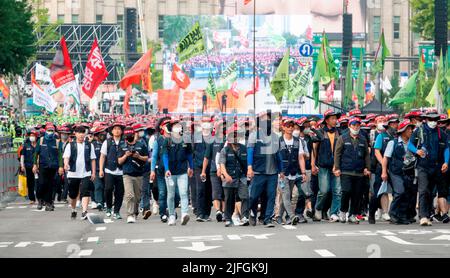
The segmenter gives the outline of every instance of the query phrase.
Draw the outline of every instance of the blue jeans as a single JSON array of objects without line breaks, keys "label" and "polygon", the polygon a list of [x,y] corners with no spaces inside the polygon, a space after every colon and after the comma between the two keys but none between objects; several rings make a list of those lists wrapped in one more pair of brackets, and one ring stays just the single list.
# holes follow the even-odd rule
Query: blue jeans
[{"label": "blue jeans", "polygon": [[156,175],[158,188],[159,199],[158,197],[159,212],[160,216],[166,215],[167,205],[167,192],[166,181],[164,175],[160,175],[158,174]]},{"label": "blue jeans", "polygon": [[144,172],[143,176],[142,191],[141,190],[142,194],[141,199],[139,207],[143,209],[144,211],[149,210],[150,210],[151,190],[150,189],[150,176],[149,178],[150,173],[148,172]]},{"label": "blue jeans", "polygon": [[249,188],[250,193],[249,202],[249,207],[252,211],[255,218],[257,214],[257,206],[258,200],[262,193],[266,191],[267,199],[267,206],[265,212],[264,224],[270,222],[273,214],[274,214],[274,209],[278,176],[277,174],[273,175],[262,175],[258,174],[253,177],[251,184]]},{"label": "blue jeans", "polygon": [[104,205],[104,178],[100,178],[97,172],[97,174],[94,181],[94,194],[96,203],[101,204],[103,207]]},{"label": "blue jeans", "polygon": [[317,196],[317,200],[315,209],[321,211],[322,211],[327,197],[331,192],[332,195],[332,203],[330,211],[330,215],[337,214],[339,213],[341,201],[341,186],[340,179],[333,174],[331,169],[319,168],[318,180],[319,186],[319,191]]},{"label": "blue jeans", "polygon": [[188,177],[186,173],[181,175],[173,175],[166,179],[171,179],[173,182],[173,186],[166,182],[167,188],[167,203],[170,216],[175,216],[175,203],[176,187],[178,187],[179,192],[181,200],[181,211],[182,215],[188,214],[189,199],[188,198]]}]

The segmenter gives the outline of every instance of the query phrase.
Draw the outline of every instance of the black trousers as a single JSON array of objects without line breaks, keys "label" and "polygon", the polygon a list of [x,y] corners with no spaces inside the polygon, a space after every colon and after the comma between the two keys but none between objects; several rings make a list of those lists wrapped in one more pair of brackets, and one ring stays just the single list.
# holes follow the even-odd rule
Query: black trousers
[{"label": "black trousers", "polygon": [[38,184],[36,192],[36,196],[38,200],[40,200],[46,204],[50,204],[54,203],[52,201],[53,191],[56,185],[55,184],[55,176],[57,172],[58,168],[39,168],[39,175]]},{"label": "black trousers", "polygon": [[57,172],[54,178],[55,180],[55,186],[52,193],[52,201],[54,201],[56,197],[57,196],[58,196],[56,200],[61,201],[62,196],[64,188],[64,177],[59,175]]},{"label": "black trousers", "polygon": [[419,217],[421,218],[425,217],[429,218],[432,213],[433,209],[433,198],[432,193],[434,188],[436,187],[439,198],[447,198],[448,192],[448,184],[446,183],[446,179],[444,175],[441,171],[441,165],[431,168],[426,169],[421,167],[417,167],[418,173],[417,177],[418,181],[419,205]]},{"label": "black trousers", "polygon": [[311,204],[313,212],[315,211],[315,208],[317,199],[317,195],[319,190],[318,181],[318,175],[311,175],[311,189],[313,193],[310,199],[311,199]]},{"label": "black trousers", "polygon": [[209,217],[211,213],[212,203],[212,187],[210,177],[208,172],[206,179],[206,182],[202,182],[200,177],[202,170],[197,168],[194,171],[194,177],[195,181],[194,185],[196,188],[195,193],[196,191],[196,196],[193,196],[193,198],[196,198],[197,208],[197,216],[205,218]]},{"label": "black trousers", "polygon": [[[389,174],[391,178],[393,193],[393,200],[391,204],[390,211],[390,216],[402,220],[408,220],[416,216],[415,210],[417,194],[417,188],[413,185],[414,177],[414,171],[410,171],[410,173],[403,173],[403,175],[396,175],[390,172]],[[414,211],[411,209],[414,208]]]},{"label": "black trousers", "polygon": [[124,196],[124,191],[123,176],[121,175],[114,175],[106,173],[105,174],[105,200],[106,198],[107,209],[112,209],[113,203],[113,192],[114,194],[114,213],[119,213],[121,208]]},{"label": "black trousers", "polygon": [[67,200],[68,192],[68,183],[67,172],[64,172],[63,179],[63,183],[64,183],[63,185],[62,200]]},{"label": "black trousers", "polygon": [[234,180],[233,183],[235,187],[223,187],[225,198],[225,205],[224,216],[226,221],[231,221],[232,216],[234,212],[236,202],[241,202],[241,212],[242,216],[249,217],[249,209],[248,207],[249,203],[248,198],[249,196],[248,187],[246,184],[246,179],[245,177],[240,180]]},{"label": "black trousers", "polygon": [[[362,176],[354,176],[342,174],[340,178],[341,178],[341,190],[342,194],[341,197],[341,212],[349,212],[351,216],[359,214],[362,195],[364,187],[363,183],[365,178]],[[350,205],[350,211],[348,210]]]},{"label": "black trousers", "polygon": [[35,191],[35,179],[34,174],[32,170],[32,166],[31,168],[25,168],[26,170],[27,185],[28,191],[28,198],[31,200],[29,201],[34,201],[36,200]]},{"label": "black trousers", "polygon": [[365,176],[362,183],[363,187],[362,193],[362,197],[360,205],[360,214],[364,214],[367,213],[368,208],[370,201],[369,197],[370,187],[370,178],[369,178]]},{"label": "black trousers", "polygon": [[381,177],[382,171],[381,167],[378,164],[377,167],[375,171],[375,178],[373,188],[373,194],[370,199],[369,206],[369,216],[374,217],[376,212],[380,207],[381,209],[381,205],[380,201],[382,196],[383,195],[377,196],[382,183],[382,181]]}]

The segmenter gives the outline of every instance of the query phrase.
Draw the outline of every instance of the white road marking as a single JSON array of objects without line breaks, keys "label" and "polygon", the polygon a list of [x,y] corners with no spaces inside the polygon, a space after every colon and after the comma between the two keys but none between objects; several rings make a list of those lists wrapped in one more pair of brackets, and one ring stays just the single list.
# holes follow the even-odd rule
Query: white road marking
[{"label": "white road marking", "polygon": [[322,257],[336,257],[336,255],[325,249],[321,249],[317,250],[313,250]]},{"label": "white road marking", "polygon": [[249,234],[231,235],[227,235],[227,237],[231,240],[242,240],[242,238],[247,237],[253,237],[255,239],[268,239],[268,237],[274,235],[273,233],[269,234],[263,234],[257,235]]},{"label": "white road marking", "polygon": [[104,231],[108,228],[106,227],[98,227],[97,226],[96,231]]},{"label": "white road marking", "polygon": [[87,240],[87,242],[95,242],[99,241],[99,237],[89,237]]},{"label": "white road marking", "polygon": [[217,248],[222,247],[220,246],[205,246],[204,242],[192,242],[192,247],[178,247],[176,248],[182,249],[199,252],[201,252]]},{"label": "white road marking", "polygon": [[9,207],[11,206],[4,208],[6,209],[14,209],[14,207]]},{"label": "white road marking", "polygon": [[91,255],[93,251],[92,249],[89,249],[85,250],[81,250],[78,254],[78,256],[91,256]]},{"label": "white road marking", "polygon": [[283,225],[282,227],[287,230],[293,230],[297,229],[295,226],[291,225]]},{"label": "white road marking", "polygon": [[449,247],[450,245],[450,244],[433,244],[415,243],[409,242],[399,238],[395,236],[382,236],[386,239],[398,244],[404,245],[417,246],[442,246]]},{"label": "white road marking", "polygon": [[104,221],[104,223],[110,224],[108,223],[114,223],[114,221],[110,219],[105,218]]},{"label": "white road marking", "polygon": [[14,243],[12,242],[0,242],[0,248],[4,248],[9,246],[10,245]]},{"label": "white road marking", "polygon": [[193,241],[212,241],[223,240],[223,236],[221,235],[213,235],[211,236],[190,236],[176,237],[172,237],[172,238],[174,242]]},{"label": "white road marking", "polygon": [[16,247],[21,248],[26,247],[31,244],[33,243],[30,242],[20,242],[13,247]]},{"label": "white road marking", "polygon": [[129,240],[127,239],[115,239],[114,242],[114,244],[124,244],[129,243]]},{"label": "white road marking", "polygon": [[449,241],[450,239],[450,235],[440,235],[442,236],[438,236],[431,239],[432,240],[445,240]]},{"label": "white road marking", "polygon": [[19,206],[18,208],[22,209],[27,208],[27,206]]},{"label": "white road marking", "polygon": [[295,237],[301,241],[313,241],[309,236],[305,235],[298,235]]}]

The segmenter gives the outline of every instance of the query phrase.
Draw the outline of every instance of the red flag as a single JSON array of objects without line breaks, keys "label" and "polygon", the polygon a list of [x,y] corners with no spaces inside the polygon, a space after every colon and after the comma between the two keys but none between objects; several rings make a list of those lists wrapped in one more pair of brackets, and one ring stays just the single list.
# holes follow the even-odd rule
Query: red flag
[{"label": "red flag", "polygon": [[119,84],[120,88],[124,89],[123,90],[127,89],[130,85],[135,84],[141,84],[141,81],[143,74],[144,76],[150,66],[152,58],[152,49],[151,49],[141,57],[132,67],[122,79]]},{"label": "red flag", "polygon": [[151,77],[152,73],[151,72],[151,68],[149,67],[147,71],[142,77],[142,87],[144,91],[145,89],[148,93],[152,93],[153,91]]},{"label": "red flag", "polygon": [[236,89],[237,85],[237,84],[236,80],[232,85],[230,89],[227,91],[232,94],[234,98],[238,99],[239,97],[239,92],[240,94],[239,90]]},{"label": "red flag", "polygon": [[313,33],[312,28],[309,24],[306,30],[306,38],[311,41],[312,39],[313,41]]},{"label": "red flag", "polygon": [[4,98],[8,98],[10,94],[10,90],[9,89],[6,85],[2,79],[0,79],[0,90],[2,93]]},{"label": "red flag", "polygon": [[190,81],[189,76],[185,73],[175,64],[174,64],[171,78],[180,88],[185,89],[190,85]]},{"label": "red flag", "polygon": [[126,117],[127,115],[127,118],[130,114],[130,108],[129,103],[132,93],[132,87],[133,86],[129,85],[126,90],[126,95],[125,93],[123,108]]},{"label": "red flag", "polygon": [[256,76],[255,85],[255,90],[252,90],[254,89],[248,91],[245,95],[246,98],[248,95],[252,95],[259,91],[259,78],[260,77]]},{"label": "red flag", "polygon": [[108,75],[108,72],[105,65],[100,49],[98,45],[97,39],[95,39],[92,46],[88,59],[84,73],[84,77],[82,83],[82,89],[85,94],[90,98],[94,97],[95,92],[98,87]]},{"label": "red flag", "polygon": [[51,77],[56,89],[67,83],[75,80],[75,77],[73,71],[72,65],[66,43],[65,38],[61,36],[60,45],[60,49],[57,50],[50,68],[50,73]]},{"label": "red flag", "polygon": [[244,5],[245,5],[249,4],[252,0],[244,0]]}]

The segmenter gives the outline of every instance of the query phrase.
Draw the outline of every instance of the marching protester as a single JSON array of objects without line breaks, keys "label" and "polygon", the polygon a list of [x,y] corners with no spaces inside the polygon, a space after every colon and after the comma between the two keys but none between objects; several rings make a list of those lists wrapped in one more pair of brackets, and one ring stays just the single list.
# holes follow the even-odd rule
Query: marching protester
[{"label": "marching protester", "polygon": [[[54,192],[53,199],[54,201],[55,197],[55,196],[58,192],[58,201],[64,200],[64,202],[67,202],[68,190],[68,180],[66,170],[62,176],[56,175],[57,185],[57,186]],[[63,125],[57,129],[59,135],[60,141],[58,145],[58,146],[60,153],[64,153],[65,147],[69,144],[71,140],[69,135],[72,133],[71,129],[67,126]]]},{"label": "marching protester", "polygon": [[389,176],[391,181],[393,192],[393,200],[390,207],[390,222],[397,224],[409,224],[414,222],[417,192],[417,188],[414,184],[414,167],[415,159],[411,156],[408,157],[408,143],[415,125],[409,120],[407,119],[400,123],[397,133],[399,134],[398,138],[394,138],[389,141],[385,149],[382,164],[382,173],[381,177],[384,182],[387,182]]},{"label": "marching protester", "polygon": [[140,141],[140,144],[146,148],[148,152],[147,155],[147,160],[144,165],[143,170],[143,179],[141,191],[141,197],[139,207],[142,212],[143,217],[146,221],[151,215],[151,199],[152,197],[150,185],[150,162],[148,158],[151,158],[149,148],[148,141],[145,137],[145,132],[146,126],[140,123],[137,123],[132,126],[136,133],[136,137],[137,137],[136,141]]},{"label": "marching protester", "polygon": [[322,220],[322,210],[324,210],[327,197],[331,195],[332,199],[330,214],[330,222],[337,222],[339,219],[338,215],[341,202],[341,186],[340,177],[333,175],[333,169],[335,161],[334,156],[335,145],[340,135],[336,128],[337,120],[340,116],[340,113],[336,113],[331,110],[327,110],[324,114],[324,120],[325,124],[324,128],[317,131],[318,142],[313,143],[313,154],[311,158],[311,163],[312,173],[319,176],[318,177],[319,192],[317,198],[314,217],[318,220]]},{"label": "marching protester", "polygon": [[[408,146],[408,150],[417,155],[417,175],[419,198],[419,217],[421,226],[432,226],[431,218],[449,223],[447,198],[448,192],[448,184],[446,183],[445,174],[448,170],[449,156],[449,151],[447,135],[437,128],[437,124],[440,117],[435,111],[429,111],[423,116],[426,119],[425,124],[416,129],[409,140]],[[441,213],[435,215],[432,208],[433,204],[433,189],[436,188],[438,199],[438,207]]]},{"label": "marching protester", "polygon": [[21,171],[25,174],[27,179],[28,196],[31,205],[34,205],[36,201],[35,190],[35,176],[33,173],[33,158],[38,138],[38,133],[34,131],[28,132],[28,137],[25,141],[22,149],[20,162],[21,166]]},{"label": "marching protester", "polygon": [[61,176],[64,172],[62,158],[62,154],[58,148],[59,140],[56,139],[55,134],[55,126],[51,123],[47,123],[45,126],[45,132],[44,136],[40,138],[36,147],[35,151],[33,169],[33,173],[38,174],[38,185],[36,191],[37,198],[39,203],[38,206],[39,211],[44,205],[46,211],[53,211],[54,209],[52,197],[53,197],[53,191],[56,184],[55,176],[57,173]]},{"label": "marching protester", "polygon": [[122,165],[120,165],[118,160],[122,153],[126,148],[125,143],[122,137],[123,131],[125,127],[122,123],[116,122],[110,126],[109,130],[112,135],[113,136],[102,143],[101,151],[99,176],[105,179],[105,197],[107,206],[106,211],[106,217],[112,217],[113,201],[113,192],[114,194],[114,219],[122,219],[120,212],[124,196],[123,172]]},{"label": "marching protester", "polygon": [[237,126],[233,126],[230,130],[227,131],[227,145],[220,152],[220,157],[219,162],[220,168],[220,172],[223,182],[223,187],[225,203],[225,227],[229,227],[233,225],[232,218],[233,213],[235,210],[235,205],[238,200],[241,204],[240,209],[241,216],[240,225],[245,226],[249,224],[248,198],[247,175],[247,150],[245,145],[239,143],[238,132]]},{"label": "marching protester", "polygon": [[193,168],[192,145],[184,142],[182,135],[183,130],[182,126],[178,120],[174,120],[167,124],[171,137],[165,139],[162,146],[162,156],[165,172],[167,191],[167,204],[169,212],[169,218],[168,225],[172,226],[176,224],[175,209],[175,188],[178,188],[181,200],[181,225],[186,225],[190,218],[188,212],[189,199],[188,198],[188,177],[193,177]]},{"label": "marching protester", "polygon": [[106,126],[100,126],[93,128],[92,132],[94,136],[92,143],[96,157],[96,173],[94,181],[94,191],[95,199],[97,203],[97,210],[102,211],[104,207],[105,201],[104,195],[105,193],[104,177],[100,177],[99,173],[100,171],[100,166],[101,148],[106,139]]},{"label": "marching protester", "polygon": [[76,140],[68,144],[65,149],[63,154],[64,164],[64,168],[67,172],[67,176],[69,185],[69,194],[71,209],[71,218],[75,219],[77,215],[76,208],[77,197],[80,195],[82,208],[81,220],[87,219],[87,212],[91,194],[93,190],[91,186],[91,181],[94,181],[96,173],[95,152],[93,145],[89,142],[85,140],[86,134],[86,128],[80,125],[74,128]]},{"label": "marching protester", "polygon": [[[127,213],[127,223],[136,223],[136,218],[139,212],[139,206],[143,181],[144,168],[148,158],[148,149],[145,143],[136,136],[135,131],[132,127],[126,127],[123,134],[126,144],[120,153],[118,159],[118,164],[122,166],[123,174],[124,196]],[[147,219],[151,213],[149,206],[144,214],[144,218]]]},{"label": "marching protester", "polygon": [[[361,200],[364,188],[364,176],[370,176],[370,158],[368,142],[364,136],[360,134],[361,119],[355,117],[349,119],[349,132],[339,137],[335,145],[334,164],[333,170],[336,177],[340,177],[341,181],[341,201],[339,217],[339,222],[344,223],[347,221],[351,223],[359,224],[359,220],[355,217],[359,212]],[[349,213],[348,218],[345,214]],[[349,202],[351,203],[349,211]]]}]

